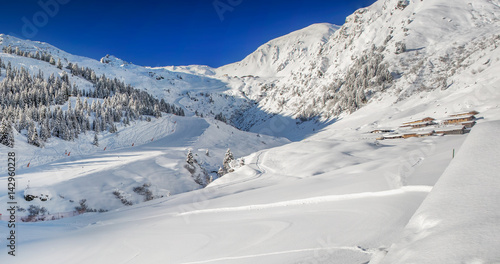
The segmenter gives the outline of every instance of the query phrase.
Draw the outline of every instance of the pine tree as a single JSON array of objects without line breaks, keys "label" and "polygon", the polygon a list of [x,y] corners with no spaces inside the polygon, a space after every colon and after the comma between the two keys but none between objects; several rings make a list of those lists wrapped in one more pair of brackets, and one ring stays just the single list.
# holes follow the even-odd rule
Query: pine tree
[{"label": "pine tree", "polygon": [[118,131],[116,125],[113,123],[110,124],[109,132],[112,133],[116,133]]},{"label": "pine tree", "polygon": [[224,175],[225,173],[222,167],[219,167],[219,169],[217,173],[219,176],[220,177]]},{"label": "pine tree", "polygon": [[195,181],[196,182],[200,184],[199,180],[199,176],[195,175],[196,171],[196,169],[195,165],[196,161],[191,151],[192,150],[189,150],[186,159],[186,163],[184,166],[185,169],[188,170],[191,175]]},{"label": "pine tree", "polygon": [[93,139],[92,145],[96,146],[97,148],[99,145],[98,134],[96,131],[94,134],[94,141]]},{"label": "pine tree", "polygon": [[51,137],[49,130],[49,125],[48,120],[50,119],[44,119],[47,121],[42,121],[41,125],[40,134],[40,139],[43,141],[47,141],[47,139]]},{"label": "pine tree", "polygon": [[231,172],[231,163],[234,159],[234,157],[230,149],[227,149],[223,162],[223,169],[225,173],[230,172]]},{"label": "pine tree", "polygon": [[14,139],[13,130],[11,124],[4,118],[1,123],[0,126],[0,144],[2,144],[8,147],[13,148],[14,146]]},{"label": "pine tree", "polygon": [[28,127],[28,129],[27,142],[32,145],[39,147],[42,147],[42,143],[40,140],[36,127],[35,123],[32,121],[31,121]]},{"label": "pine tree", "polygon": [[195,162],[195,160],[193,155],[191,151],[192,150],[189,150],[187,155],[186,162],[187,163],[191,165],[193,165]]},{"label": "pine tree", "polygon": [[58,67],[61,71],[63,67],[60,59],[58,59],[57,64],[57,69]]},{"label": "pine tree", "polygon": [[154,108],[154,116],[157,118],[163,117],[162,116],[160,109],[158,105],[155,105]]}]

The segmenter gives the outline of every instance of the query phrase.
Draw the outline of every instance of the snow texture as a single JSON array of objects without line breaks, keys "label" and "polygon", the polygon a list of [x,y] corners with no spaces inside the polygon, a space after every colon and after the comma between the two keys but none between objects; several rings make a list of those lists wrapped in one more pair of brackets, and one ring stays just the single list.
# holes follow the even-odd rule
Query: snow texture
[{"label": "snow texture", "polygon": [[403,238],[389,249],[389,253],[382,263],[500,263],[499,242],[500,232],[499,228],[500,210],[500,193],[498,189],[500,182],[498,175],[500,168],[500,142],[496,136],[500,131],[500,121],[481,123],[475,127],[464,143],[459,152],[436,184],[432,191],[419,208],[406,227],[404,233]]},{"label": "snow texture", "polygon": [[[65,66],[70,62],[131,85],[184,110],[187,116],[164,115],[149,121],[134,120],[128,127],[117,123],[118,133],[103,132],[98,135],[99,147],[93,145],[94,133],[83,134],[72,142],[50,137],[42,149],[28,144],[26,131],[13,131],[18,169],[16,199],[21,207],[60,220],[17,223],[17,256],[10,259],[4,246],[0,253],[0,262],[13,263],[339,263],[347,264],[376,263],[494,263],[498,262],[498,167],[498,136],[500,115],[500,36],[500,2],[496,0],[416,1],[381,0],[348,16],[344,25],[317,24],[268,42],[241,61],[216,69],[199,65],[157,67],[142,67],[109,55],[99,61],[70,54],[48,44],[0,35],[0,47],[18,47],[24,51],[48,53]],[[473,110],[480,112],[470,134],[382,140],[372,130],[398,128],[401,124],[430,116],[442,121],[452,114]],[[26,67],[30,74],[61,75],[65,71],[47,62],[0,52],[0,58],[16,67]],[[186,168],[186,154],[190,151],[198,164],[215,177],[204,189]],[[233,153],[230,172],[221,177],[216,176],[228,149]],[[89,80],[69,74],[70,82],[85,90],[95,89]],[[6,163],[0,163],[0,186],[7,186]],[[9,232],[5,222],[6,208],[1,206],[0,234]],[[6,188],[0,188],[0,205],[8,201]],[[40,197],[32,201],[23,200],[27,194]],[[0,144],[1,153],[13,150]],[[18,217],[26,216],[29,212],[18,212]]]}]

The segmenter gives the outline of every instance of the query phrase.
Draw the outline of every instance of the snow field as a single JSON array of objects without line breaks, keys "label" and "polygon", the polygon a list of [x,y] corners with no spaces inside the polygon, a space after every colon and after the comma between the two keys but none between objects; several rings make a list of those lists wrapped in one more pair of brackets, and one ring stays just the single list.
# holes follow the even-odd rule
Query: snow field
[{"label": "snow field", "polygon": [[499,151],[500,143],[495,136],[500,130],[500,121],[482,123],[476,126],[466,140],[460,151],[439,180],[433,190],[419,208],[406,227],[401,239],[390,248],[388,256],[380,263],[437,263],[441,262],[454,263],[500,263],[500,255],[497,250],[500,245],[498,228],[500,216],[498,203],[500,196],[498,189],[500,182],[498,176],[500,152]]}]

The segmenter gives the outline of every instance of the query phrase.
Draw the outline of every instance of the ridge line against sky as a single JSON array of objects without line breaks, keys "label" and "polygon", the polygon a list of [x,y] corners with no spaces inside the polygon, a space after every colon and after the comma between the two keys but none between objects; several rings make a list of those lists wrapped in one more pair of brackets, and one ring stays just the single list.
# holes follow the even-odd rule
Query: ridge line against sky
[{"label": "ridge line against sky", "polygon": [[77,0],[20,0],[3,3],[0,12],[0,32],[20,38],[46,42],[70,53],[97,59],[109,54],[138,65],[157,67],[161,66],[198,64],[216,67],[239,61],[268,41],[316,23],[329,23],[342,25],[346,17],[358,9],[373,4],[375,0],[331,1],[319,0],[300,1],[229,0],[142,1],[126,0],[117,1]]}]

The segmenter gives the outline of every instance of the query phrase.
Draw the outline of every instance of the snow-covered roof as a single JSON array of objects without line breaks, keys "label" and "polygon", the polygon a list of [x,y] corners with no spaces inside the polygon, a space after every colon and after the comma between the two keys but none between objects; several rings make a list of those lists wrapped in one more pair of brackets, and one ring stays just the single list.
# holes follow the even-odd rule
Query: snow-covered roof
[{"label": "snow-covered roof", "polygon": [[425,125],[429,125],[434,123],[431,121],[423,121],[425,122],[421,122],[409,124],[412,126]]},{"label": "snow-covered roof", "polygon": [[444,120],[445,121],[451,121],[455,120],[466,119],[470,118],[474,119],[476,117],[473,115],[467,115],[469,116],[465,116],[451,117]]},{"label": "snow-covered roof", "polygon": [[449,126],[437,128],[435,130],[436,133],[443,132],[459,130],[462,130],[466,128],[462,125],[456,125],[454,126]]}]

